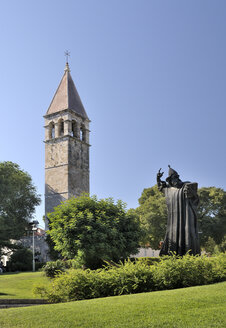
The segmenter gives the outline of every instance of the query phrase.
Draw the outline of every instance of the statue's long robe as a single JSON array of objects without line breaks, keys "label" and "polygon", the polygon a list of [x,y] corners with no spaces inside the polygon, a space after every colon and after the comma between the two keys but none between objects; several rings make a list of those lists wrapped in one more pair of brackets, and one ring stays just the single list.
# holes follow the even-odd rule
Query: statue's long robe
[{"label": "statue's long robe", "polygon": [[198,197],[197,195],[192,198],[186,198],[184,191],[185,182],[181,188],[169,187],[168,186],[162,189],[163,193],[165,194],[168,212],[167,230],[166,232],[165,239],[160,252],[160,255],[170,255],[171,252],[176,252],[177,255],[185,255],[189,250],[190,254],[196,255],[200,253],[199,240],[198,235],[197,216],[196,211],[198,203]]}]

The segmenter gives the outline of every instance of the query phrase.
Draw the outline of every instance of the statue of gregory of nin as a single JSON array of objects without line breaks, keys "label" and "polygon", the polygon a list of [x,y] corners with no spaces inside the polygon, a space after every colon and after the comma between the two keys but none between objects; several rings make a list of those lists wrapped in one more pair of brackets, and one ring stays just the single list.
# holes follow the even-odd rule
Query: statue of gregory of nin
[{"label": "statue of gregory of nin", "polygon": [[172,251],[181,256],[188,252],[193,255],[200,254],[197,220],[197,207],[199,200],[197,193],[198,183],[182,182],[180,179],[178,173],[169,166],[169,175],[165,182],[160,179],[164,173],[160,169],[157,175],[157,181],[158,189],[165,194],[168,213],[168,218],[165,238],[159,255],[170,255]]}]

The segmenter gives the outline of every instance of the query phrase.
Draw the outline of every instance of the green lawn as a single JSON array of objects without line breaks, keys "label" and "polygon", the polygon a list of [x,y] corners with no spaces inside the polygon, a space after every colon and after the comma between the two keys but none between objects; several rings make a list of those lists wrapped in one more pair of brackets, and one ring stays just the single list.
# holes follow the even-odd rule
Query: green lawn
[{"label": "green lawn", "polygon": [[0,298],[35,298],[41,298],[37,296],[34,296],[32,292],[33,286],[34,284],[39,283],[48,283],[48,279],[46,278],[42,272],[28,272],[24,273],[11,273],[9,274],[5,273],[1,275],[0,276]]},{"label": "green lawn", "polygon": [[0,328],[6,328],[20,327],[27,328],[71,328],[75,327],[84,328],[150,328],[160,327],[187,328],[226,327],[226,308],[225,304],[226,286],[226,282],[212,285],[180,289],[168,291],[162,291],[122,296],[112,297],[49,305],[34,306],[26,308],[4,309],[0,310]]}]

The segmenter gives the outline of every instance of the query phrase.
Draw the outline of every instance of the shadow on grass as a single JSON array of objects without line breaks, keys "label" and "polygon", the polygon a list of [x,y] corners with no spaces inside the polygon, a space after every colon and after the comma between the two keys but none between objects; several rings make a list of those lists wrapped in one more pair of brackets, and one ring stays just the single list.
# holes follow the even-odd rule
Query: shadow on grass
[{"label": "shadow on grass", "polygon": [[4,296],[2,295],[7,296],[5,295],[10,296],[15,296],[15,294],[1,293],[0,292],[0,296]]},{"label": "shadow on grass", "polygon": [[1,274],[1,276],[10,275],[18,274],[22,272],[16,271],[18,272],[5,272]]}]

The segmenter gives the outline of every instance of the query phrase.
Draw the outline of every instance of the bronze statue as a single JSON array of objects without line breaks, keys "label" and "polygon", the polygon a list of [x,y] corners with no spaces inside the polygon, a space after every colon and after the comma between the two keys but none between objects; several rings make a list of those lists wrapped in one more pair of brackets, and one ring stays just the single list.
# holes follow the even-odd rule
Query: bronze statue
[{"label": "bronze statue", "polygon": [[193,255],[200,254],[197,220],[197,207],[199,200],[197,193],[198,183],[182,182],[179,178],[178,173],[169,166],[169,175],[165,182],[160,179],[164,173],[160,169],[157,175],[157,181],[158,189],[163,192],[166,198],[166,201],[168,213],[168,217],[167,228],[165,238],[159,255],[169,255],[173,252],[182,256],[188,252]]}]

